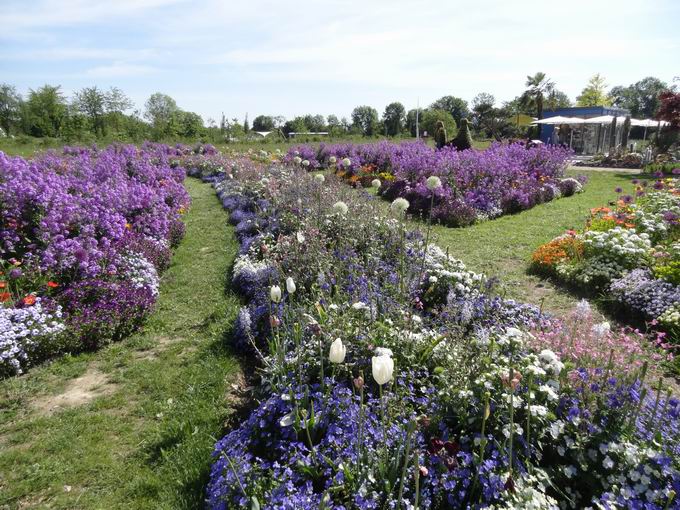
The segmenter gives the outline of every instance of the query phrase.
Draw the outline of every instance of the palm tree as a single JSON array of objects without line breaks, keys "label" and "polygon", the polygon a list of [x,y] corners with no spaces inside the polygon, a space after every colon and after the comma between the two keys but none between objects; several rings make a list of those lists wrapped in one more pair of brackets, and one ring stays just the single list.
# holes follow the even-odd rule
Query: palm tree
[{"label": "palm tree", "polygon": [[527,76],[526,84],[527,89],[522,96],[522,101],[526,104],[532,103],[535,104],[538,118],[542,118],[543,108],[543,103],[545,96],[553,93],[554,89],[554,82],[548,79],[545,73],[541,72],[537,72],[534,76]]}]

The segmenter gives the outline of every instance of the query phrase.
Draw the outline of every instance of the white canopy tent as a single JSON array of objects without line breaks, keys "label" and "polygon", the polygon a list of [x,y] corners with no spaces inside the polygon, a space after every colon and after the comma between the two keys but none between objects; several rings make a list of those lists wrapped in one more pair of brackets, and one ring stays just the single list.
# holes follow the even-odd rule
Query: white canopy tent
[{"label": "white canopy tent", "polygon": [[559,116],[555,116],[535,121],[530,124],[556,125],[567,124],[575,124],[582,123],[583,119],[568,117]]},{"label": "white canopy tent", "polygon": [[[579,125],[584,124],[585,120],[581,118],[573,117],[556,116],[532,122],[532,124],[555,125]],[[573,131],[570,130],[570,136],[569,145],[571,149],[573,142]]]},{"label": "white canopy tent", "polygon": [[650,127],[655,127],[659,128],[668,126],[670,123],[666,121],[662,121],[651,119],[631,119],[631,126],[635,126],[644,127],[643,140],[646,140],[647,130]]}]

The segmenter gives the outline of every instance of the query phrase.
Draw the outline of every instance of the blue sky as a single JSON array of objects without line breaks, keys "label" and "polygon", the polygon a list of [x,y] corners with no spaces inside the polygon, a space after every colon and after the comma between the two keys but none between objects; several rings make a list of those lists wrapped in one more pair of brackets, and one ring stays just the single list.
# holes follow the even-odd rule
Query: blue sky
[{"label": "blue sky", "polygon": [[499,102],[521,94],[527,74],[544,71],[574,100],[590,76],[599,71],[610,85],[627,85],[651,74],[669,82],[680,73],[680,2],[676,0],[571,0],[559,2],[547,0],[448,0],[432,1],[335,0],[329,1],[109,0],[105,2],[78,0],[0,0],[0,81],[15,84],[21,93],[47,83],[61,85],[67,94],[84,86],[121,87],[141,109],[148,95],[158,91],[171,95],[181,108],[218,120],[223,111],[229,118],[266,114],[292,116],[308,113],[348,115],[355,105],[368,104],[382,111],[387,103],[398,99],[408,108],[426,105],[447,93],[470,100],[479,92],[491,92]]}]

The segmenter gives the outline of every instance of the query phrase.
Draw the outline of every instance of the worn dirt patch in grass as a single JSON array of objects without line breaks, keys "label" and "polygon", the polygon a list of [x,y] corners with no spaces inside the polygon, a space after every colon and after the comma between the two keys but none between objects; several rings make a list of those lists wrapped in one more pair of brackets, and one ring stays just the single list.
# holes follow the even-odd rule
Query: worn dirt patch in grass
[{"label": "worn dirt patch in grass", "polygon": [[69,381],[66,387],[62,393],[40,397],[34,400],[31,404],[34,411],[41,415],[50,415],[61,410],[85,405],[99,397],[112,394],[117,389],[117,385],[110,382],[106,374],[98,370],[96,366],[92,366],[81,376]]}]

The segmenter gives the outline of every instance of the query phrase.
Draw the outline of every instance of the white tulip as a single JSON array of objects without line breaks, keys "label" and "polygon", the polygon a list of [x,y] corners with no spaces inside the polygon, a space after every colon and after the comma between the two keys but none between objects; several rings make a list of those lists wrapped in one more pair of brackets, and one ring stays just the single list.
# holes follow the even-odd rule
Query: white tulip
[{"label": "white tulip", "polygon": [[426,184],[427,188],[432,191],[436,189],[441,187],[442,185],[440,178],[436,176],[431,176],[427,179]]},{"label": "white tulip", "polygon": [[351,160],[348,158],[344,158],[342,161],[342,163],[344,167],[348,167],[351,166]]},{"label": "white tulip", "polygon": [[296,285],[292,277],[288,277],[286,280],[286,288],[289,294],[291,294],[295,293],[296,289]]},{"label": "white tulip", "polygon": [[302,159],[298,156],[296,156],[293,158],[293,162],[296,164],[300,164],[302,161]]},{"label": "white tulip", "polygon": [[329,358],[330,362],[338,364],[343,362],[345,358],[346,354],[346,348],[342,342],[340,338],[336,338],[332,343],[330,347]]},{"label": "white tulip", "polygon": [[337,160],[338,159],[334,156],[330,156],[329,159],[329,163],[331,164],[335,164]]},{"label": "white tulip", "polygon": [[381,182],[379,179],[375,179],[373,180],[372,180],[371,184],[373,188],[377,188],[376,189],[381,187]]},{"label": "white tulip", "polygon": [[318,182],[320,184],[324,183],[325,179],[324,175],[322,174],[318,174],[314,177],[317,183]]},{"label": "white tulip", "polygon": [[311,164],[310,163],[308,160],[304,160],[301,162],[302,166],[307,167]]},{"label": "white tulip", "polygon": [[392,379],[394,368],[394,362],[392,358],[388,356],[374,356],[372,359],[372,374],[375,381],[382,386]]},{"label": "white tulip", "polygon": [[270,295],[271,301],[275,303],[279,303],[281,300],[282,293],[281,288],[277,285],[275,285],[271,287],[270,291]]},{"label": "white tulip", "polygon": [[333,212],[337,214],[343,215],[347,214],[348,210],[348,208],[347,204],[342,201],[337,201],[332,207]]},{"label": "white tulip", "polygon": [[386,356],[391,357],[393,356],[393,352],[391,349],[382,347],[376,347],[374,351],[376,357],[377,356]]},{"label": "white tulip", "polygon": [[296,237],[299,244],[304,244],[306,240],[306,239],[303,233],[301,232],[297,232]]}]

